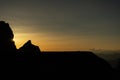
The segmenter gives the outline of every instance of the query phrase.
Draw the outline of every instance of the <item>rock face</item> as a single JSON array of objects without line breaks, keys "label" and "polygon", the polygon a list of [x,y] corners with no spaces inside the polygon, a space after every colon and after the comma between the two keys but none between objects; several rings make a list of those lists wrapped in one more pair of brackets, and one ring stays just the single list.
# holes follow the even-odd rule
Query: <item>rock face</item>
[{"label": "rock face", "polygon": [[13,40],[14,36],[13,32],[10,27],[9,24],[4,21],[0,21],[0,55],[3,56],[8,56],[9,55],[10,56],[15,55],[13,56],[19,55],[23,55],[34,56],[40,54],[40,50],[38,46],[33,45],[30,40],[24,44],[21,48],[17,50]]},{"label": "rock face", "polygon": [[13,40],[14,37],[13,32],[10,27],[9,24],[4,22],[5,21],[0,21],[0,55],[15,55],[16,51],[17,50]]},{"label": "rock face", "polygon": [[18,55],[31,56],[36,56],[40,54],[40,50],[38,46],[33,45],[31,42],[31,40],[30,40],[26,42],[22,47],[18,49],[19,54]]}]

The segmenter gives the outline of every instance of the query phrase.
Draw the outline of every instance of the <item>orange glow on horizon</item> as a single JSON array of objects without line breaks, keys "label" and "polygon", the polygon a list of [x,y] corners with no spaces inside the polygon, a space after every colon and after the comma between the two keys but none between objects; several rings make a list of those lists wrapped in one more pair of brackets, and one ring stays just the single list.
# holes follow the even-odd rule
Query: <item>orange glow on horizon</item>
[{"label": "orange glow on horizon", "polygon": [[[15,36],[14,40],[17,48],[20,48],[25,43],[29,40],[31,40],[33,44],[39,46],[39,47],[41,50],[42,51],[75,51],[88,50],[92,48],[101,49],[113,50],[115,49],[117,50],[119,46],[115,45],[118,43],[114,44],[116,43],[112,43],[110,42],[112,41],[107,42],[109,41],[104,41],[103,39],[103,41],[99,39],[88,38],[82,37],[83,38],[73,37],[67,37],[63,36],[63,37],[48,36],[44,34],[41,34],[41,35],[37,33],[16,33]],[[108,43],[111,43],[111,44],[108,45]]]}]

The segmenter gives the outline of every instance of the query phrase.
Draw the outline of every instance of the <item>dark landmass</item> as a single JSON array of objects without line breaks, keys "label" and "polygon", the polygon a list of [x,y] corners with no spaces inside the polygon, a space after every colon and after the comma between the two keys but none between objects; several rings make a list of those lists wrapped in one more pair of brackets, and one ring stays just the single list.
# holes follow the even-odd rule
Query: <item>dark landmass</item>
[{"label": "dark landmass", "polygon": [[[13,72],[17,74],[19,73],[23,74],[28,73],[33,74],[37,73],[37,74],[45,72],[53,72],[56,74],[60,74],[57,76],[62,77],[64,77],[63,76],[70,79],[70,78],[74,78],[83,79],[81,78],[87,79],[88,77],[91,79],[113,79],[118,78],[120,70],[119,71],[120,67],[118,65],[118,69],[113,69],[109,63],[107,61],[100,57],[96,55],[92,52],[88,51],[76,51],[70,52],[72,51],[62,52],[42,52],[39,48],[38,46],[32,44],[30,40],[24,44],[21,48],[17,49],[16,48],[16,47],[13,40],[14,36],[12,31],[8,23],[3,22],[5,21],[0,21],[0,63],[1,67],[0,70],[1,74],[3,72],[9,73],[7,72]],[[82,76],[87,76],[85,77]],[[76,76],[73,76],[74,75]]]},{"label": "dark landmass", "polygon": [[102,50],[100,53],[96,52],[96,54],[94,51],[95,54],[104,59],[108,62],[110,63],[108,64],[112,64],[111,65],[114,69],[118,67],[120,56],[120,52],[119,51],[115,52],[117,51],[108,52],[106,51],[102,52]]}]

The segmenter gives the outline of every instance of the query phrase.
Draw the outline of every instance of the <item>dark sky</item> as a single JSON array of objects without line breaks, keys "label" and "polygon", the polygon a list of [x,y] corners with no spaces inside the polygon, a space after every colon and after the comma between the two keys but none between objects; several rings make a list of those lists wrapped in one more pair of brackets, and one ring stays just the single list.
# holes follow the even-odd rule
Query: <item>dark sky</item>
[{"label": "dark sky", "polygon": [[[27,37],[32,39],[37,45],[39,40],[44,41],[38,44],[42,46],[43,47],[48,47],[48,51],[49,50],[77,50],[94,48],[113,49],[120,49],[120,42],[119,44],[120,38],[120,0],[0,0],[0,19],[6,21],[11,24],[12,27],[15,33],[17,39],[23,37],[19,35],[25,33],[31,35],[31,37]],[[37,41],[33,39],[33,38],[31,34],[36,34],[40,36],[41,37],[37,37]],[[49,46],[54,43],[54,47],[49,49]],[[63,49],[63,48],[58,48],[61,47],[62,46],[67,46]],[[60,46],[57,48],[54,48],[56,46]],[[74,47],[72,48],[73,47],[68,47],[69,45]],[[46,40],[44,39],[48,39],[48,41]],[[45,35],[40,35],[43,34]],[[43,44],[45,43],[46,45]],[[49,45],[46,44],[48,43]],[[91,46],[88,45],[90,44]]]}]

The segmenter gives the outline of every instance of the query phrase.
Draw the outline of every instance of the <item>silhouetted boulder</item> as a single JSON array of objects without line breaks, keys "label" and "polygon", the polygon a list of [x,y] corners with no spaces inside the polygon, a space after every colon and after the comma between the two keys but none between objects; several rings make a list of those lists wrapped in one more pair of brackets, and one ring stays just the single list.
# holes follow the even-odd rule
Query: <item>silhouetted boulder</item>
[{"label": "silhouetted boulder", "polygon": [[3,56],[10,55],[16,55],[16,50],[17,50],[13,40],[14,37],[13,32],[10,27],[9,24],[4,22],[5,21],[0,21],[0,55],[5,55]]},{"label": "silhouetted boulder", "polygon": [[31,41],[32,40],[30,40],[26,42],[22,47],[18,49],[19,54],[17,55],[20,55],[23,56],[21,55],[26,56],[35,56],[40,55],[40,51],[39,47],[32,44]]}]

